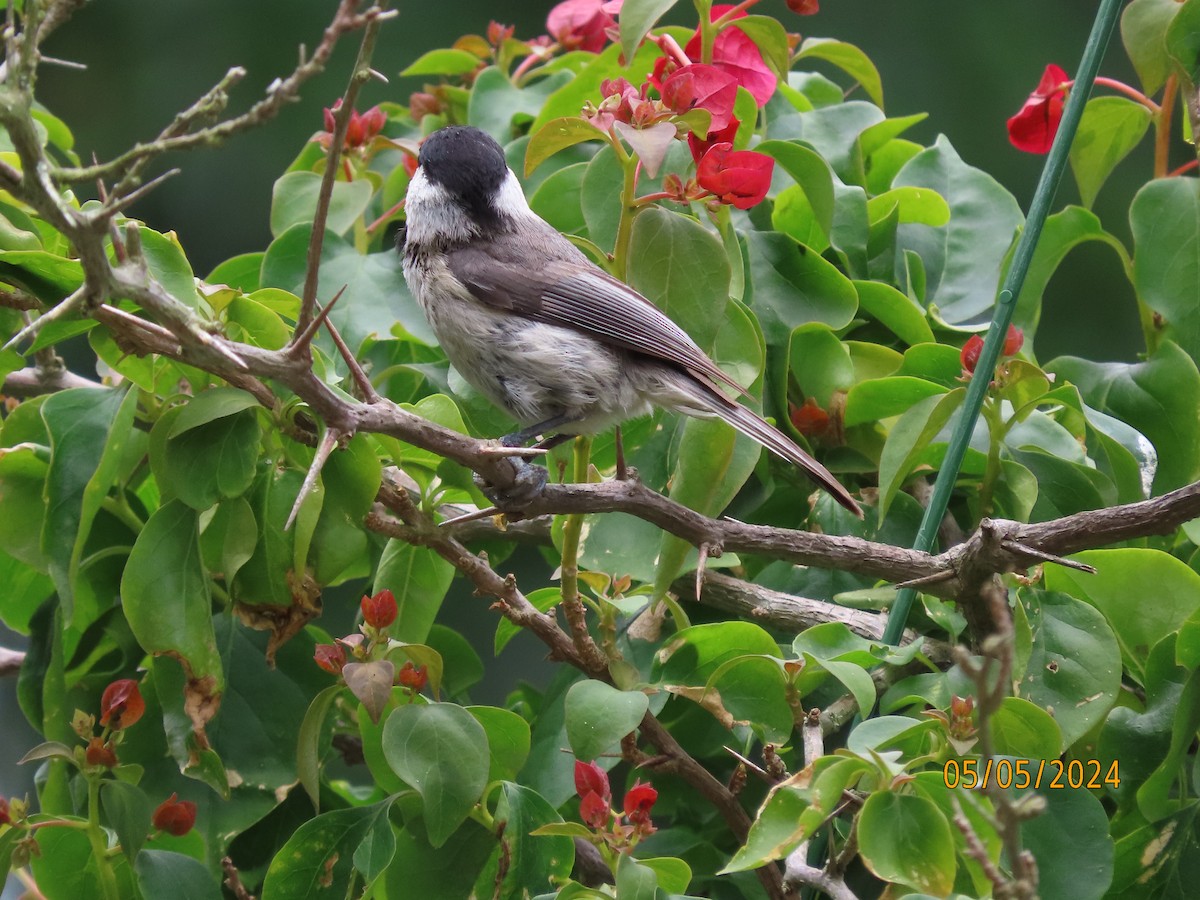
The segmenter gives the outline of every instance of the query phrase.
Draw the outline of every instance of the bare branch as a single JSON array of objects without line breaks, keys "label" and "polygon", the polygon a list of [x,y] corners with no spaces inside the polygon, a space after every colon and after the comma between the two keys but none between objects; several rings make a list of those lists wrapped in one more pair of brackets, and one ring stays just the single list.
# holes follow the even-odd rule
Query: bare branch
[{"label": "bare branch", "polygon": [[12,650],[8,648],[0,647],[0,677],[16,674],[19,672],[25,658],[25,653],[21,651]]},{"label": "bare branch", "polygon": [[369,22],[391,18],[393,14],[374,7],[361,13],[357,12],[361,0],[342,0],[335,15],[312,55],[301,61],[293,72],[285,78],[276,80],[267,88],[266,95],[243,114],[206,128],[184,134],[169,136],[144,144],[140,143],[109,162],[92,166],[53,168],[52,177],[61,182],[90,182],[98,178],[106,180],[123,177],[135,163],[156,157],[170,151],[217,145],[230,137],[258,126],[274,117],[289,103],[296,99],[303,84],[323,71],[339,39],[346,34],[365,27]]},{"label": "bare branch", "polygon": [[72,388],[103,388],[101,384],[64,369],[56,372],[47,372],[39,367],[27,367],[8,374],[4,379],[0,394],[19,399],[26,399],[43,394],[53,393]]},{"label": "bare branch", "polygon": [[[370,77],[370,63],[382,19],[380,15],[372,15],[366,23],[355,66],[338,108],[334,112],[335,125],[328,149],[326,164],[317,197],[312,230],[307,250],[305,279],[301,296],[301,305],[295,333],[302,335],[313,316],[318,286],[319,269],[332,193],[351,116],[355,114],[355,105],[360,88]],[[382,7],[372,6],[372,13],[382,13]]]}]

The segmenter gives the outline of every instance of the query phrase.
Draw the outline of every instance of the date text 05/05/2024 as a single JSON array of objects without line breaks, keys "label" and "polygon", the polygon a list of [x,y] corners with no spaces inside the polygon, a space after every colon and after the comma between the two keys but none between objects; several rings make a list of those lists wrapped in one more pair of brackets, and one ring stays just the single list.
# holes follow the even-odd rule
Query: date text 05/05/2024
[{"label": "date text 05/05/2024", "polygon": [[1120,784],[1118,761],[1113,760],[1106,766],[1097,759],[1048,760],[996,758],[987,759],[965,758],[960,760],[948,760],[943,767],[943,777],[946,788],[982,789],[993,786],[1003,789],[1053,789],[1078,788],[1097,789],[1107,786],[1116,789]]}]

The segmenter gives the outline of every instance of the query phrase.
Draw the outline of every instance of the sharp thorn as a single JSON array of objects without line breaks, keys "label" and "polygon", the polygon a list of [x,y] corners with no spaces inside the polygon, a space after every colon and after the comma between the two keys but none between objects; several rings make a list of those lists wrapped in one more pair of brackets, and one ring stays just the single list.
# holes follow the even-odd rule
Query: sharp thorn
[{"label": "sharp thorn", "polygon": [[443,521],[439,523],[439,527],[450,528],[473,521],[484,519],[500,514],[502,511],[498,507],[492,506],[454,517]]},{"label": "sharp thorn", "polygon": [[306,497],[314,490],[316,481],[326,461],[342,435],[334,430],[327,428],[323,434],[303,483],[285,525],[284,531],[290,530]]}]

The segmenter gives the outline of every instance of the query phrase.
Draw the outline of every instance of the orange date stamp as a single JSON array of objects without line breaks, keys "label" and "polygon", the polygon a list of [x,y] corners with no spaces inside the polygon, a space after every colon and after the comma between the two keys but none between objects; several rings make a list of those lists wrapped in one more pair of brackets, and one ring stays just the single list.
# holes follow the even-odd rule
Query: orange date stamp
[{"label": "orange date stamp", "polygon": [[943,767],[943,781],[946,788],[985,789],[989,787],[1046,790],[1073,788],[1099,789],[1104,787],[1119,788],[1120,782],[1118,761],[1114,760],[1106,767],[1097,759],[1048,760],[995,758],[984,760],[973,758],[948,760]]}]

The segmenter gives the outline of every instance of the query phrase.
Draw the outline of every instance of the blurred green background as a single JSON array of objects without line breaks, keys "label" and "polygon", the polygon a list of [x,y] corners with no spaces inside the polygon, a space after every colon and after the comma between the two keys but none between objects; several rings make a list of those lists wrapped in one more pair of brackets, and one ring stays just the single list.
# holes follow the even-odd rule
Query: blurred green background
[{"label": "blurred green background", "polygon": [[[944,132],[966,161],[991,173],[1027,207],[1044,159],[1015,151],[1006,140],[1005,119],[1017,110],[1049,61],[1075,71],[1098,3],[1073,0],[825,0],[818,15],[804,19],[789,12],[782,0],[765,0],[754,11],[777,15],[790,30],[857,43],[876,63],[883,78],[887,113],[894,116],[926,111],[931,116],[905,136],[927,144]],[[109,159],[139,139],[148,140],[236,64],[249,72],[232,97],[231,110],[245,110],[271,80],[292,71],[300,44],[314,47],[336,4],[331,0],[167,0],[94,0],[49,41],[48,54],[86,64],[86,71],[47,66],[40,79],[39,99],[73,128],[81,158]],[[180,166],[183,171],[131,211],[159,230],[176,230],[199,275],[233,254],[266,248],[272,182],[322,124],[321,110],[342,93],[357,43],[347,38],[325,74],[309,84],[302,99],[268,127],[237,137],[221,148],[176,155],[157,167]],[[1099,360],[1133,360],[1141,345],[1131,292],[1112,253],[1089,243],[1072,254],[1049,286],[1035,351],[1044,360],[1068,352]],[[542,34],[550,0],[461,0],[414,3],[400,1],[400,17],[384,27],[374,64],[392,83],[367,85],[360,109],[385,99],[404,103],[420,81],[400,79],[397,73],[423,51],[450,44],[464,32],[484,33],[490,18],[515,25],[517,38]],[[1127,204],[1152,170],[1149,139],[1121,165],[1101,193],[1095,209],[1108,229],[1128,242]],[[12,678],[0,683],[0,726],[5,734],[0,762],[0,794],[25,793],[33,772],[13,770],[12,761],[37,740],[16,709]],[[1101,72],[1131,82],[1136,81],[1116,35]],[[686,25],[696,21],[691,4],[683,0],[668,21]],[[1056,205],[1079,200],[1068,175]],[[1187,160],[1187,147],[1178,145],[1171,165]]]}]

